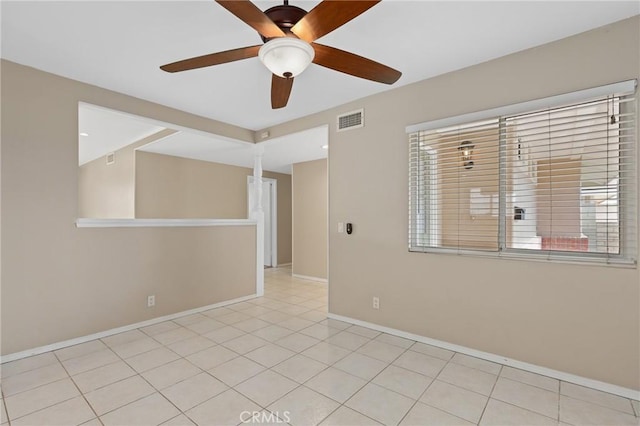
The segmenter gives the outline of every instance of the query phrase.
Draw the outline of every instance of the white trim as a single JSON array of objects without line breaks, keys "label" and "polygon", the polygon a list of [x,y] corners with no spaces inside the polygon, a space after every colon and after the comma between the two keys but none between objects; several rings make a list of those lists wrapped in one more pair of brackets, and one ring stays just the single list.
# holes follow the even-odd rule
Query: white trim
[{"label": "white trim", "polygon": [[256,225],[257,221],[250,219],[104,219],[78,218],[75,223],[78,228],[94,228],[149,227],[200,227],[223,226],[243,226]]},{"label": "white trim", "polygon": [[[262,177],[263,184],[266,181],[272,184],[270,187],[271,231],[271,267],[278,267],[277,259],[278,257],[277,248],[278,244],[277,213],[277,179]],[[247,177],[247,195],[248,217],[251,217],[251,210],[253,206],[251,206],[249,200],[250,196],[249,191],[249,185],[253,183],[255,177],[249,174]]]},{"label": "white trim", "polygon": [[387,327],[352,318],[335,314],[328,313],[326,317],[333,319],[365,327],[396,336],[438,347],[471,356],[531,372],[560,380],[603,391],[609,393],[636,400],[640,400],[640,391],[635,390],[611,384],[540,366],[520,361],[494,354],[422,336]]},{"label": "white trim", "polygon": [[410,125],[405,128],[406,133],[412,133],[420,131],[432,130],[466,123],[494,118],[506,115],[513,115],[578,102],[582,102],[587,99],[620,93],[630,93],[635,91],[636,83],[636,79],[621,82],[564,94],[534,100],[466,114]]},{"label": "white trim", "polygon": [[327,278],[322,278],[318,277],[308,276],[296,274],[292,274],[292,277],[305,280],[320,282],[324,283],[328,283],[328,282]]},{"label": "white trim", "polygon": [[261,210],[253,213],[257,221],[256,230],[256,296],[264,296],[264,212]]},{"label": "white trim", "polygon": [[0,363],[5,363],[40,354],[76,345],[98,339],[148,326],[205,311],[242,302],[248,300],[256,298],[256,294],[250,295],[201,307],[140,322],[76,338],[38,347],[15,353],[6,355],[0,357]]},{"label": "white trim", "polygon": [[257,221],[256,229],[256,296],[264,296],[264,213],[262,207],[262,177],[263,173],[262,162],[262,157],[264,153],[264,146],[256,144],[253,149],[254,151],[254,165],[253,169],[254,189],[254,209],[250,213],[250,218]]},{"label": "white trim", "polygon": [[277,179],[265,178],[271,181],[272,180],[270,199],[271,213],[270,221],[271,223],[271,267],[277,267],[278,263],[278,249],[277,251],[278,243],[278,232],[277,221],[278,217],[277,204]]}]

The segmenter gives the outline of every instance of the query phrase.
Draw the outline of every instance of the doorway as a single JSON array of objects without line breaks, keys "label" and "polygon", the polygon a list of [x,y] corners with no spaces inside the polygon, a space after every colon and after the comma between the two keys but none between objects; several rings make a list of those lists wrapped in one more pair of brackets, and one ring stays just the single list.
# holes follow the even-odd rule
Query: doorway
[{"label": "doorway", "polygon": [[[262,208],[264,212],[264,263],[265,267],[277,267],[277,179],[262,177]],[[254,203],[254,176],[248,176],[247,192],[248,196],[248,217],[250,217],[252,207]]]}]

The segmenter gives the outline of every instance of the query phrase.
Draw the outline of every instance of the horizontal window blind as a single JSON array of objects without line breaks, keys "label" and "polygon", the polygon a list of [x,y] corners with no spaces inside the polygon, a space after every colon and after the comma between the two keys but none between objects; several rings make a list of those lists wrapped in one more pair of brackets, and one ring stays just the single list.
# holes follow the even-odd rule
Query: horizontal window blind
[{"label": "horizontal window blind", "polygon": [[637,201],[636,100],[632,94],[613,93],[570,105],[502,116],[410,133],[410,190],[409,247],[411,251],[493,252],[523,256],[630,263],[637,259]]},{"label": "horizontal window blind", "polygon": [[[418,245],[426,245],[435,247],[481,249],[494,251],[498,249],[499,139],[499,122],[495,119],[432,132],[417,132],[411,136],[411,189],[413,205],[411,210],[415,212],[411,233]],[[463,158],[464,150],[468,150],[470,158],[466,160]]]},{"label": "horizontal window blind", "polygon": [[[627,203],[626,208],[636,210],[635,174],[625,172],[634,165],[634,112],[630,111],[634,98],[612,97],[562,108],[510,117],[504,121],[507,144],[507,177],[506,210],[510,216],[506,218],[506,248],[619,255],[623,253],[620,242],[638,232],[634,222],[621,227],[621,204]],[[624,230],[629,236],[620,235]]]}]

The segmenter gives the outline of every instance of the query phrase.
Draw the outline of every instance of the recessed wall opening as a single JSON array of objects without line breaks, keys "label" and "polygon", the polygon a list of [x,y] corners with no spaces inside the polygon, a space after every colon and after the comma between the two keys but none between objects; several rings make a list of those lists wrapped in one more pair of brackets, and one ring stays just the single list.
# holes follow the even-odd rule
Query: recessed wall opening
[{"label": "recessed wall opening", "polygon": [[189,219],[193,218],[246,219],[246,195],[244,187],[233,186],[232,182],[243,180],[253,172],[253,143],[235,140],[92,105],[81,103],[78,108],[78,123],[79,194],[78,216],[85,218],[114,219],[125,218],[168,218]]},{"label": "recessed wall opening", "polygon": [[[256,144],[229,138],[85,103],[78,103],[78,217],[97,219],[247,219],[250,209],[247,180],[253,173]],[[294,134],[263,141],[262,165],[264,182],[273,182],[277,188],[272,200],[274,208],[270,220],[272,227],[265,235],[270,237],[273,257],[266,264],[273,266],[292,263],[292,178],[293,164],[325,159],[328,151],[322,147],[328,144],[328,126],[322,126]]]}]

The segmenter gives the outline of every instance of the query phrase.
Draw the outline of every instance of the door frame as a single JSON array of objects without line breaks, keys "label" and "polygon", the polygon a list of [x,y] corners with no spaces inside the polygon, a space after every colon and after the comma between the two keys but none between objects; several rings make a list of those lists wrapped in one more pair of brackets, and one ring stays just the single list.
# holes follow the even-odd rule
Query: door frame
[{"label": "door frame", "polygon": [[[271,201],[270,205],[271,227],[271,259],[270,263],[272,267],[277,267],[278,263],[277,243],[278,238],[277,229],[277,179],[262,177],[262,181],[270,183],[270,197]],[[252,184],[254,180],[254,176],[250,175],[247,178],[247,217],[251,218],[251,211],[252,207],[250,203],[250,184]]]}]

